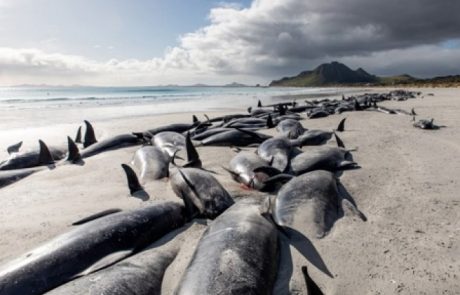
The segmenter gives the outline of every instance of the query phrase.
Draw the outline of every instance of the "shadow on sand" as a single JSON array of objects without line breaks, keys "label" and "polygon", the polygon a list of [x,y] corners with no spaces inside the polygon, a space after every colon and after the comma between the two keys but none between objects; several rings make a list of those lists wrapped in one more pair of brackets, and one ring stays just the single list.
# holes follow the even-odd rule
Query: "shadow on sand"
[{"label": "shadow on sand", "polygon": [[[303,257],[324,274],[331,278],[334,278],[332,274],[311,241],[301,233],[293,228],[283,227],[282,234],[280,234],[279,245],[280,243],[280,254],[279,259],[280,261],[278,269],[278,276],[273,291],[274,294],[290,294],[290,282],[293,275],[294,264],[292,257],[290,246],[293,246]],[[306,285],[306,289],[310,288]]]}]

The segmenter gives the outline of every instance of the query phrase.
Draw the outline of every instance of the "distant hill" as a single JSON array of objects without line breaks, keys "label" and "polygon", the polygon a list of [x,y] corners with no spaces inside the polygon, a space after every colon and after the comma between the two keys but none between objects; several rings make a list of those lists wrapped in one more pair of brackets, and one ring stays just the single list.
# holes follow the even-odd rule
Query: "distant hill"
[{"label": "distant hill", "polygon": [[243,84],[235,82],[228,84],[222,86],[225,87],[248,87],[248,85]]},{"label": "distant hill", "polygon": [[341,63],[335,62],[323,64],[310,71],[304,71],[293,77],[285,77],[279,80],[272,81],[269,86],[305,87],[338,86],[356,86],[360,85],[377,86],[395,86],[399,85],[408,86],[460,86],[460,75],[454,76],[438,77],[427,79],[419,79],[406,74],[396,76],[384,77],[380,77],[370,74],[361,68],[353,70]]},{"label": "distant hill", "polygon": [[338,62],[334,62],[327,64],[323,64],[311,71],[305,71],[294,77],[286,77],[276,81],[271,81],[270,86],[318,86],[342,84],[370,83],[378,81],[377,77],[370,74],[361,68],[360,68],[355,71],[345,65]]}]

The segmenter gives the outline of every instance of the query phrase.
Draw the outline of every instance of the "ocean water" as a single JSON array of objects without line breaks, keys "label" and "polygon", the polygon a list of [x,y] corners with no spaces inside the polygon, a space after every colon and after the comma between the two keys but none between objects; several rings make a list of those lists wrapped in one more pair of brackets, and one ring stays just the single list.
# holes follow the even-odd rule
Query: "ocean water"
[{"label": "ocean water", "polygon": [[157,127],[148,123],[153,121],[161,125],[156,119],[167,113],[173,115],[175,123],[184,123],[191,122],[192,118],[191,113],[195,114],[199,119],[205,119],[204,114],[212,115],[212,111],[221,112],[246,113],[246,109],[250,106],[255,107],[259,99],[265,104],[281,101],[291,101],[295,99],[300,103],[306,98],[315,98],[338,94],[347,90],[342,89],[320,88],[274,88],[252,87],[169,87],[0,87],[0,153],[6,154],[6,147],[20,141],[24,141],[24,148],[36,148],[37,140],[41,139],[48,143],[66,144],[66,135],[74,136],[77,128],[82,125],[83,120],[88,120],[94,124],[98,138],[108,135],[141,130]]},{"label": "ocean water", "polygon": [[329,88],[293,88],[259,87],[181,87],[172,86],[162,87],[155,87],[0,87],[0,108],[40,108],[57,106],[61,107],[70,106],[131,105],[171,102],[188,102],[213,101],[213,106],[220,103],[224,106],[237,103],[244,104],[247,100],[259,99],[269,101],[281,97],[288,98],[289,96],[296,97],[305,95],[313,97],[318,95],[337,94],[336,90]]}]

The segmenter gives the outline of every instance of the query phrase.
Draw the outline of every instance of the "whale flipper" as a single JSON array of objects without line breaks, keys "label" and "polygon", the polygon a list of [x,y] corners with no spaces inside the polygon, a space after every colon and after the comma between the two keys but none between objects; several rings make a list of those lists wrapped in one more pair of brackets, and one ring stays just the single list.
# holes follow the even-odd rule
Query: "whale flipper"
[{"label": "whale flipper", "polygon": [[85,133],[83,145],[85,148],[97,142],[95,135],[94,129],[90,122],[89,123],[86,119],[84,122],[86,126],[86,131]]},{"label": "whale flipper", "polygon": [[77,133],[75,137],[75,143],[82,143],[81,136],[81,127],[80,125],[77,131]]},{"label": "whale flipper", "polygon": [[38,164],[39,166],[44,165],[50,165],[54,163],[54,160],[46,144],[41,140],[39,140],[40,149],[39,152],[39,157]]},{"label": "whale flipper", "polygon": [[271,177],[265,180],[264,182],[266,185],[270,184],[274,184],[279,183],[284,184],[286,183],[295,177],[295,176],[288,174],[282,173]]},{"label": "whale flipper", "polygon": [[81,219],[77,221],[72,223],[73,226],[78,225],[80,225],[96,219],[106,216],[111,214],[120,212],[123,210],[116,208],[114,209],[110,209],[99,212],[86,217]]},{"label": "whale flipper", "polygon": [[79,150],[75,142],[69,137],[67,137],[68,141],[68,155],[66,160],[70,162],[75,163],[81,160],[81,156],[79,152]]},{"label": "whale flipper", "polygon": [[344,160],[337,164],[337,168],[340,170],[346,170],[357,169],[362,168],[355,162],[347,160]]},{"label": "whale flipper", "polygon": [[365,222],[367,221],[367,217],[349,200],[345,198],[343,199],[342,200],[342,206],[347,208],[350,212],[356,216],[358,216],[361,220]]},{"label": "whale flipper", "polygon": [[183,198],[184,203],[187,208],[188,214],[193,217],[193,213],[192,213],[194,208],[198,209],[199,213],[201,213],[205,212],[205,208],[203,204],[200,201],[199,194],[196,189],[196,188],[180,169],[178,169],[179,172],[182,178],[187,185],[196,197],[191,197],[184,195]]},{"label": "whale flipper", "polygon": [[143,191],[143,187],[140,184],[137,176],[133,169],[129,166],[125,164],[121,164],[122,167],[126,174],[128,183],[128,186],[130,190],[130,194],[132,195],[136,193],[136,192]]},{"label": "whale flipper", "polygon": [[338,147],[345,148],[345,146],[343,142],[334,131],[334,136],[336,140]]},{"label": "whale flipper", "polygon": [[281,171],[274,167],[268,166],[261,166],[256,168],[252,171],[255,173],[263,173],[269,176],[270,177],[278,175],[283,173]]},{"label": "whale flipper", "polygon": [[129,256],[132,255],[133,251],[132,249],[128,250],[124,250],[112,253],[109,255],[104,257],[95,263],[93,264],[87,269],[75,276],[77,277],[84,276],[102,269],[114,264],[119,261],[120,261]]},{"label": "whale flipper", "polygon": [[23,142],[24,141],[21,141],[8,147],[7,150],[8,154],[10,154],[10,155],[14,153],[17,153],[21,147]]}]

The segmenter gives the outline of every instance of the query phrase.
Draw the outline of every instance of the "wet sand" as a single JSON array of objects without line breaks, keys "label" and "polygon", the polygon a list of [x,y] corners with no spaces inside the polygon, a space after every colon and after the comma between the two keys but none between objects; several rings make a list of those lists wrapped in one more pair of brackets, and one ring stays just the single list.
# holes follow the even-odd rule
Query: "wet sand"
[{"label": "wet sand", "polygon": [[[315,267],[294,248],[291,252],[293,262],[291,288],[305,295],[301,266],[307,265],[311,276],[325,294],[458,294],[460,287],[460,179],[460,131],[460,89],[414,89],[423,92],[424,97],[401,102],[383,102],[384,106],[409,110],[414,107],[420,118],[435,118],[435,123],[448,126],[436,131],[422,130],[412,127],[411,117],[363,111],[333,115],[323,119],[301,121],[306,128],[333,130],[342,117],[348,117],[346,131],[340,135],[348,148],[358,148],[352,155],[362,168],[344,172],[340,180],[369,221],[363,222],[354,216],[346,216],[336,222],[331,232],[324,239],[308,238],[334,277],[329,277]],[[85,160],[85,166],[65,165],[52,170],[37,173],[0,190],[0,265],[68,230],[72,222],[94,213],[111,208],[134,208],[148,204],[130,196],[120,163],[130,163],[137,146],[100,154]],[[24,149],[30,148],[41,137],[49,144],[63,145],[67,135],[74,136],[80,121],[38,126],[32,122],[23,122],[18,126],[3,120],[0,130],[1,159],[6,157],[6,146],[26,138]],[[182,113],[138,117],[129,115],[92,120],[98,137],[143,130],[170,123],[190,123],[192,114]],[[221,166],[228,163],[235,154],[229,147],[198,147],[205,168],[218,172],[217,177],[228,191],[235,194],[246,194],[239,185],[233,182]],[[152,200],[178,200],[166,179],[147,184],[146,189]],[[192,255],[194,242],[190,242],[190,247],[167,273],[168,287],[163,290],[167,295],[173,290],[174,283]],[[256,104],[252,98],[247,104],[230,109],[206,112],[210,117],[228,113],[245,113],[247,106]],[[27,111],[8,114],[28,118]],[[266,134],[275,134],[276,130],[267,130]],[[383,92],[389,89],[376,89],[375,92]],[[196,112],[198,116],[203,119],[202,112]],[[76,114],[75,118],[85,114]]]}]

